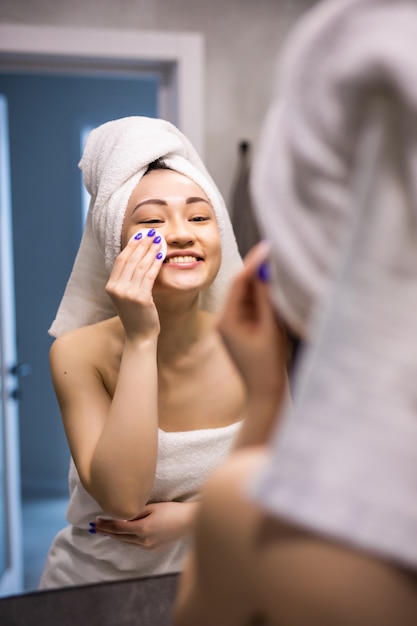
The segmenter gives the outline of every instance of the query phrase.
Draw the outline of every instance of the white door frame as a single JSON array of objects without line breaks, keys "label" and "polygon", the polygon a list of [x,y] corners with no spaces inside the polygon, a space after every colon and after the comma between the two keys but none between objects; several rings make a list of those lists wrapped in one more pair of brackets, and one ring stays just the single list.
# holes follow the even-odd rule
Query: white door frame
[{"label": "white door frame", "polygon": [[0,596],[22,592],[23,586],[22,540],[20,489],[18,406],[13,396],[17,381],[12,369],[17,365],[14,296],[12,227],[8,133],[7,104],[6,99],[0,95],[0,274],[0,337],[1,395],[0,399],[2,416],[0,423],[3,432],[1,438],[3,446],[1,475],[5,499],[3,503],[5,510],[5,538],[1,537],[1,541],[6,540],[6,569],[0,576]]},{"label": "white door frame", "polygon": [[146,72],[156,72],[163,78],[160,99],[160,116],[173,122],[185,133],[204,161],[204,36],[198,33],[99,29],[46,26],[20,25],[8,23],[0,23],[0,70],[20,71],[44,71],[88,73],[111,75],[127,74],[132,76]]}]

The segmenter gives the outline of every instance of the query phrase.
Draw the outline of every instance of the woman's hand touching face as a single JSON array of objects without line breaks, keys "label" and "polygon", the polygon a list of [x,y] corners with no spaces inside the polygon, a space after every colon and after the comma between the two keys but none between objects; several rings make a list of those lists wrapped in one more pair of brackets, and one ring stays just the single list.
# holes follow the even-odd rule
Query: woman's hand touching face
[{"label": "woman's hand touching face", "polygon": [[148,337],[159,333],[160,328],[158,314],[152,296],[153,287],[164,258],[163,247],[163,238],[152,228],[145,232],[141,231],[132,236],[115,261],[111,274],[106,286],[106,290],[113,302],[117,312],[122,321],[127,337],[131,339],[138,337]]}]

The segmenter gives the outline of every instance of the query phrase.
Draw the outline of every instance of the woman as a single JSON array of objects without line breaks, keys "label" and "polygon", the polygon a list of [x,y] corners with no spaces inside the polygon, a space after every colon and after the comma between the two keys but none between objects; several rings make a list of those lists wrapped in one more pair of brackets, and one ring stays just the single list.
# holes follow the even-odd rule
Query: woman
[{"label": "woman", "polygon": [[70,498],[67,515],[70,525],[59,533],[50,548],[40,587],[56,587],[180,571],[202,481],[226,454],[237,432],[243,412],[245,394],[242,382],[214,327],[214,317],[228,285],[241,263],[227,211],[219,192],[190,143],[174,126],[163,120],[133,117],[109,122],[90,132],[80,165],[91,200],[88,219],[74,267],[51,331],[56,337],[50,352],[51,372],[71,453]]},{"label": "woman", "polygon": [[[415,49],[417,34],[417,6],[411,0],[331,0],[311,9],[292,34],[282,60],[279,90],[270,108],[255,162],[252,184],[260,225],[271,241],[271,293],[257,282],[256,273],[265,251],[256,247],[245,261],[246,268],[234,283],[219,327],[249,389],[256,386],[258,395],[269,395],[274,376],[267,376],[268,387],[258,373],[263,360],[276,361],[276,379],[280,358],[273,339],[274,312],[305,342],[298,361],[291,407],[269,409],[269,421],[275,424],[272,437],[246,437],[247,448],[237,452],[207,481],[196,523],[195,547],[181,581],[175,624],[179,626],[239,626],[264,623],[273,626],[412,626],[417,623],[417,321],[417,67]],[[245,417],[256,428],[257,408]]]}]

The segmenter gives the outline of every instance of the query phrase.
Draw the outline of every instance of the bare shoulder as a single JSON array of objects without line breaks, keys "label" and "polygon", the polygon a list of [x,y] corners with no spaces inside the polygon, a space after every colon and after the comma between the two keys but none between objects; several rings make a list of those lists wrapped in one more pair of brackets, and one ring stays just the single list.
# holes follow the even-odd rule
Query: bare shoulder
[{"label": "bare shoulder", "polygon": [[112,351],[116,350],[123,340],[123,332],[120,321],[118,317],[114,317],[107,320],[73,330],[66,333],[55,339],[50,348],[50,363],[52,372],[63,365],[67,368],[72,366],[80,368],[97,365],[103,362],[103,358]]}]

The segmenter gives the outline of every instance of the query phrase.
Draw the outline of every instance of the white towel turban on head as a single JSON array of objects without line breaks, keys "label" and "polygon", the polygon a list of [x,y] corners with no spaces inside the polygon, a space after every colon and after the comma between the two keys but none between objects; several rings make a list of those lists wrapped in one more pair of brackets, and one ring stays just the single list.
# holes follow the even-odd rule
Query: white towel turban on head
[{"label": "white towel turban on head", "polygon": [[287,323],[309,341],[297,366],[292,408],[288,408],[271,441],[270,457],[252,492],[258,503],[279,516],[315,531],[417,569],[417,112],[417,0],[331,0],[318,4],[304,16],[290,37],[282,57],[278,93],[272,102],[254,162],[252,185],[260,225],[272,243],[273,302]]},{"label": "white towel turban on head", "polygon": [[170,168],[187,176],[201,187],[212,204],[220,231],[222,254],[221,266],[215,281],[201,296],[201,308],[215,312],[220,306],[231,279],[242,263],[226,206],[220,193],[199,156],[188,139],[170,122],[154,118],[132,116],[107,122],[92,131],[88,136],[80,165],[85,186],[91,197],[90,207],[78,254],[55,319],[49,331],[51,335],[56,336],[73,329],[105,319],[115,314],[114,308],[104,289],[114,262],[121,249],[121,234],[124,217],[129,198],[151,162],[162,157]]}]

